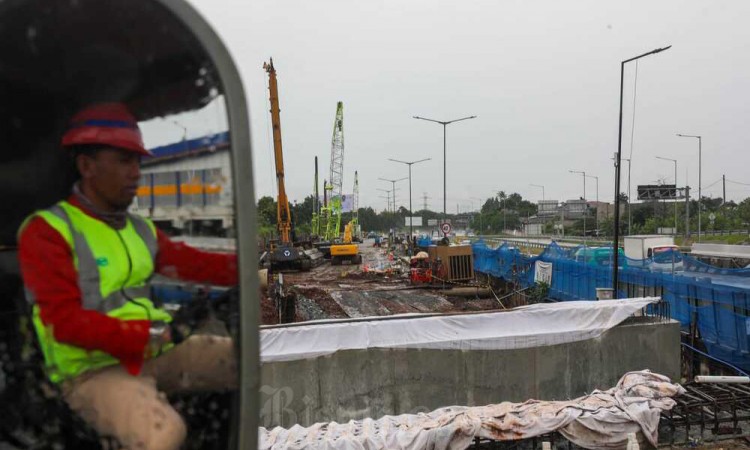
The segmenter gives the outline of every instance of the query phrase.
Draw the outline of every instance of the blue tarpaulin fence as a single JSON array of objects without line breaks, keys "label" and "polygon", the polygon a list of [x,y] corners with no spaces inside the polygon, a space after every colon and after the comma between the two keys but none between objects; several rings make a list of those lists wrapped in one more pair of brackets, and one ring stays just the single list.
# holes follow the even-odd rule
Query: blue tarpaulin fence
[{"label": "blue tarpaulin fence", "polygon": [[[687,255],[675,254],[683,261],[685,270],[677,271],[653,270],[652,260],[634,260],[622,258],[618,291],[618,298],[650,296],[660,296],[670,304],[671,315],[687,330],[692,324],[696,325],[710,355],[750,371],[750,269],[722,269],[711,266]],[[581,248],[563,248],[553,242],[538,256],[525,256],[518,248],[506,243],[497,248],[490,248],[482,241],[473,243],[474,265],[475,271],[491,275],[514,283],[520,288],[530,287],[534,282],[534,267],[537,260],[552,263],[552,277],[548,297],[561,301],[596,299],[596,287],[612,287],[611,262],[598,260],[576,260]],[[659,255],[662,260],[669,261],[672,256]]]}]

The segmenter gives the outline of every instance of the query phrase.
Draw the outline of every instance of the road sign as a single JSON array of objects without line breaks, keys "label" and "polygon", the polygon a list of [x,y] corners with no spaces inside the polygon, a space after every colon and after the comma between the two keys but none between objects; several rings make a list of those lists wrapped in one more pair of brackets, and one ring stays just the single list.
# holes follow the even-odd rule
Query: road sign
[{"label": "road sign", "polygon": [[440,227],[442,232],[446,235],[448,235],[451,231],[452,229],[451,224],[447,223],[442,223]]},{"label": "road sign", "polygon": [[709,215],[709,219],[710,221],[714,221],[716,219],[716,215],[714,213],[710,213]]},{"label": "road sign", "polygon": [[[422,225],[422,217],[420,216],[413,216],[412,218],[411,216],[412,224],[413,226],[417,227],[421,227]],[[405,217],[405,226],[408,227],[410,226],[410,217]]]},{"label": "road sign", "polygon": [[437,226],[438,224],[438,220],[436,219],[429,219],[427,220],[428,226]]},{"label": "road sign", "polygon": [[671,200],[680,198],[676,185],[639,185],[637,188],[638,200]]}]

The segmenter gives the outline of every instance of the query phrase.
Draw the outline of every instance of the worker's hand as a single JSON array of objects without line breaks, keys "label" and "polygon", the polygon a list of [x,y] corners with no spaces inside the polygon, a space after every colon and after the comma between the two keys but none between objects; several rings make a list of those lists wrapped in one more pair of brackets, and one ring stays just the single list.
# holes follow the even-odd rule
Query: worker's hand
[{"label": "worker's hand", "polygon": [[149,342],[147,348],[147,354],[151,355],[158,354],[164,346],[172,341],[172,330],[169,324],[162,321],[152,321],[149,330]]}]

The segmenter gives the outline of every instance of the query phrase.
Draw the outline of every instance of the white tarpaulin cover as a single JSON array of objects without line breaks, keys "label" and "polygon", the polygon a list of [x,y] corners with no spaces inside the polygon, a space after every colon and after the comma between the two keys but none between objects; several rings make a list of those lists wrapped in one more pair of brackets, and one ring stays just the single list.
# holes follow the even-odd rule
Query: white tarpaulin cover
[{"label": "white tarpaulin cover", "polygon": [[341,350],[376,348],[398,348],[488,350],[517,349],[552,345],[580,341],[597,337],[647,305],[659,301],[658,297],[600,301],[576,301],[530,305],[510,310],[490,313],[417,317],[413,315],[395,319],[352,322],[337,321],[290,327],[261,329],[261,362],[287,361],[311,358],[334,353]]},{"label": "white tarpaulin cover", "polygon": [[438,409],[430,413],[387,416],[377,420],[368,419],[340,424],[334,422],[316,424],[306,428],[296,425],[289,429],[279,427],[269,430],[261,427],[259,431],[259,448],[264,450],[301,449],[351,450],[400,449],[458,450],[467,448],[475,437],[498,440],[518,440],[558,431],[575,444],[588,449],[626,449],[628,433],[640,433],[656,448],[659,418],[662,411],[669,410],[676,404],[672,397],[685,392],[681,386],[671,383],[667,377],[645,371],[627,373],[621,378],[616,387],[568,401],[547,401],[529,400],[523,403],[504,403],[478,407],[463,407],[455,406]]}]

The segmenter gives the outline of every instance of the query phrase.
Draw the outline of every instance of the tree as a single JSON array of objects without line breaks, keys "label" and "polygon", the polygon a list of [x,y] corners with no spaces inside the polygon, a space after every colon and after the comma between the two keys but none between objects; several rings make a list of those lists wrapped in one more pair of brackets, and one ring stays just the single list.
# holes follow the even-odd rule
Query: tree
[{"label": "tree", "polygon": [[264,196],[259,199],[257,207],[259,222],[260,226],[276,225],[277,212],[276,201],[272,197],[268,196]]},{"label": "tree", "polygon": [[744,225],[748,227],[748,233],[750,233],[750,198],[745,198],[737,207],[737,212],[739,217],[742,221]]}]

